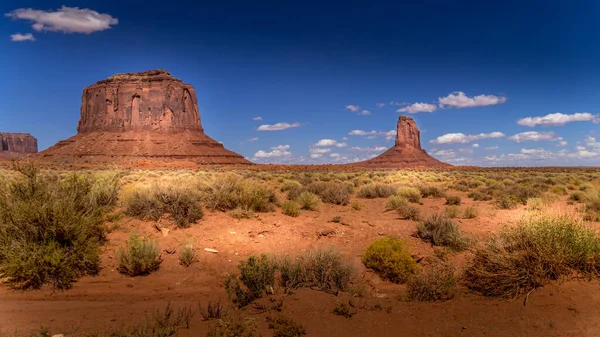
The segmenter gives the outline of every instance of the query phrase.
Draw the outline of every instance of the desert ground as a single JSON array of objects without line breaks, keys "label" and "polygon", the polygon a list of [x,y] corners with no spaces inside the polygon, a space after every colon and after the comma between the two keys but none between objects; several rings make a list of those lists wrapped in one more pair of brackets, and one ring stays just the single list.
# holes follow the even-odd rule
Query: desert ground
[{"label": "desert ground", "polygon": [[600,336],[600,282],[600,168],[476,168],[369,170],[346,166],[306,167],[260,166],[193,168],[116,167],[112,169],[83,166],[67,168],[22,162],[15,167],[6,161],[0,169],[0,292],[0,335],[8,336],[303,336]]}]

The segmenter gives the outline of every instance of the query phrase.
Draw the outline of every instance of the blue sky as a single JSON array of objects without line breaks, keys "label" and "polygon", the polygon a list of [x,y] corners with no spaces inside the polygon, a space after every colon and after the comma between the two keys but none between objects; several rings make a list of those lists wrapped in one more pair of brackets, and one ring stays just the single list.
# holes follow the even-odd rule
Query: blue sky
[{"label": "blue sky", "polygon": [[82,88],[114,74],[162,68],[195,87],[203,125],[208,135],[255,162],[284,163],[334,163],[368,159],[394,144],[391,134],[400,113],[412,116],[422,131],[422,144],[431,155],[454,164],[491,166],[538,165],[600,165],[600,38],[600,3],[596,1],[448,1],[442,0],[414,1],[278,2],[130,1],[97,1],[5,0],[0,3],[0,51],[0,132],[32,132],[42,150],[76,133]]}]

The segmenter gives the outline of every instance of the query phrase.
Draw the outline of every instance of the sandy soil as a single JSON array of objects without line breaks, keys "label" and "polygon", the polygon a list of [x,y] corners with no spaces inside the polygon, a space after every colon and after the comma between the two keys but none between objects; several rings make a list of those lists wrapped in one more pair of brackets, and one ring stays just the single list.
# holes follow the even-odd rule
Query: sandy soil
[{"label": "sandy soil", "polygon": [[[575,280],[559,283],[534,291],[524,306],[523,298],[513,301],[487,299],[462,288],[454,299],[445,302],[429,303],[407,302],[400,299],[404,286],[382,281],[362,265],[360,258],[368,244],[384,235],[399,236],[407,242],[413,253],[426,257],[435,254],[430,245],[410,235],[415,231],[415,222],[399,219],[395,212],[384,212],[385,199],[359,199],[366,206],[359,212],[348,206],[321,205],[320,211],[302,211],[301,217],[293,218],[282,215],[280,210],[270,213],[259,213],[254,220],[237,220],[222,212],[206,212],[205,217],[189,229],[177,229],[168,219],[160,220],[159,225],[172,228],[167,237],[153,227],[154,222],[145,222],[124,217],[106,225],[116,229],[108,235],[109,241],[102,256],[102,270],[98,276],[83,278],[69,291],[55,292],[49,289],[21,292],[0,286],[0,330],[28,332],[43,326],[75,336],[82,331],[126,326],[137,322],[154,309],[163,309],[170,301],[175,307],[228,299],[223,287],[225,275],[236,272],[238,262],[250,255],[263,253],[294,254],[317,248],[336,247],[355,267],[357,277],[367,285],[368,294],[364,300],[370,305],[379,303],[386,308],[391,307],[391,312],[361,310],[352,318],[337,316],[331,312],[338,302],[348,301],[348,295],[336,296],[304,288],[284,298],[283,313],[292,317],[305,326],[309,336],[594,336],[600,336],[600,300],[599,283],[595,281]],[[164,260],[159,270],[147,276],[131,278],[118,273],[115,254],[131,232],[150,235],[159,240]],[[496,210],[487,202],[473,202],[462,193],[452,192],[463,199],[462,209],[475,203],[480,215],[475,219],[457,219],[462,231],[475,238],[483,238],[497,231],[502,225],[518,219],[525,211],[524,207],[513,210]],[[178,253],[168,254],[165,250],[179,249],[188,243],[193,243],[199,252],[199,262],[186,268],[178,264]],[[190,329],[181,331],[180,336],[204,336],[210,324],[196,314]],[[444,210],[444,199],[424,199],[421,210],[424,215]],[[264,322],[266,315],[250,307],[243,311],[261,322],[264,337],[272,335]],[[450,256],[452,263],[459,267],[463,266],[470,253],[464,252]],[[333,229],[337,233],[323,238],[316,234],[323,229]],[[342,224],[329,222],[333,216],[342,216]],[[203,252],[204,247],[218,250],[217,254]]]}]

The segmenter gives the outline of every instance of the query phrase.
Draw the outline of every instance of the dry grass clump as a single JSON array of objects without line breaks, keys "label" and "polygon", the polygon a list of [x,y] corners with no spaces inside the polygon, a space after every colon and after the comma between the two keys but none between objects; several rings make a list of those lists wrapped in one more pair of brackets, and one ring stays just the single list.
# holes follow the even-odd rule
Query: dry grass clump
[{"label": "dry grass clump", "polygon": [[302,192],[298,197],[296,200],[301,206],[301,209],[316,211],[319,207],[321,203],[321,200],[319,196],[313,193],[309,192]]},{"label": "dry grass clump", "polygon": [[581,191],[573,191],[569,196],[567,200],[567,201],[572,203],[575,202],[581,202],[585,201],[586,197],[586,193],[585,193]]},{"label": "dry grass clump", "polygon": [[460,196],[448,196],[444,199],[446,199],[446,205],[454,205],[458,206],[461,204],[461,200]]},{"label": "dry grass clump", "polygon": [[437,246],[446,246],[456,251],[460,251],[466,249],[468,245],[468,241],[461,233],[456,223],[444,216],[439,214],[433,214],[424,221],[418,224],[417,229],[417,234],[420,238]]},{"label": "dry grass clump", "polygon": [[409,205],[403,205],[399,207],[398,206],[397,211],[398,215],[404,219],[412,220],[414,221],[418,221],[421,217],[420,210],[417,206]]},{"label": "dry grass clump", "polygon": [[460,208],[457,206],[446,206],[444,210],[444,212],[445,216],[451,219],[457,218],[460,213]]},{"label": "dry grass clump", "polygon": [[432,198],[440,198],[445,197],[445,193],[444,192],[440,187],[431,185],[420,185],[419,188],[422,197],[427,198],[431,197]]},{"label": "dry grass clump", "polygon": [[232,174],[225,174],[218,177],[204,189],[204,195],[205,204],[209,209],[225,211],[239,208],[256,212],[268,212],[274,210],[277,199],[273,190],[261,183],[257,181],[249,179],[243,179],[236,175]]},{"label": "dry grass clump", "polygon": [[373,199],[376,198],[385,198],[395,194],[397,190],[397,186],[386,184],[377,183],[375,184],[371,184],[365,185],[359,188],[357,192],[357,196],[361,198]]},{"label": "dry grass clump", "polygon": [[362,210],[364,208],[364,204],[356,200],[351,203],[351,208],[358,211]]},{"label": "dry grass clump", "polygon": [[466,219],[472,219],[477,217],[479,213],[478,209],[476,207],[472,206],[467,206],[469,207],[466,207],[463,214],[463,218]]},{"label": "dry grass clump", "polygon": [[58,289],[68,289],[79,277],[97,274],[100,268],[100,248],[105,239],[105,232],[103,226],[103,215],[114,203],[117,190],[116,178],[112,180],[96,180],[93,176],[76,173],[68,174],[62,178],[49,174],[42,175],[38,169],[31,164],[13,167],[20,174],[5,182],[4,189],[0,190],[0,277],[11,287],[21,289],[36,289],[47,283]]},{"label": "dry grass clump", "polygon": [[584,202],[585,218],[586,220],[595,221],[600,221],[600,192],[596,193],[590,193],[587,195],[585,203]]},{"label": "dry grass clump", "polygon": [[141,238],[133,233],[127,242],[125,248],[121,247],[117,255],[117,260],[119,264],[118,269],[121,273],[131,276],[146,275],[158,269],[162,261],[160,254],[160,250],[156,241],[146,237]]},{"label": "dry grass clump", "polygon": [[383,278],[396,283],[403,283],[407,281],[411,275],[417,271],[417,266],[415,261],[411,256],[405,243],[401,239],[388,237],[377,240],[370,244],[361,258],[366,267],[372,269]]},{"label": "dry grass clump", "polygon": [[574,272],[589,276],[597,276],[600,271],[600,240],[593,230],[585,226],[582,221],[571,216],[539,213],[534,213],[523,219],[515,226],[506,228],[477,248],[473,258],[465,272],[465,281],[468,287],[487,296],[513,298],[545,285],[552,281],[571,276]]},{"label": "dry grass clump", "polygon": [[260,337],[262,336],[259,331],[259,323],[253,318],[248,317],[244,318],[230,313],[223,318],[218,320],[209,330],[206,336],[209,337]]},{"label": "dry grass clump", "polygon": [[448,300],[454,297],[457,282],[456,271],[452,265],[445,263],[441,263],[433,267],[432,271],[416,274],[408,279],[407,283],[406,298],[410,301],[443,301]]},{"label": "dry grass clump", "polygon": [[267,319],[269,323],[268,327],[273,330],[273,337],[300,337],[306,334],[306,329],[300,324],[296,322],[291,318],[280,315],[274,318],[268,317]]},{"label": "dry grass clump", "polygon": [[203,217],[202,204],[202,195],[192,187],[181,184],[163,182],[149,185],[136,185],[130,190],[124,193],[121,200],[124,207],[125,214],[144,220],[157,220],[165,214],[170,214],[179,228],[186,228]]},{"label": "dry grass clump", "polygon": [[249,219],[253,218],[255,214],[254,211],[240,208],[237,208],[230,211],[229,214],[232,218],[237,219]]},{"label": "dry grass clump", "polygon": [[188,244],[183,247],[183,248],[180,253],[179,258],[179,263],[184,266],[188,267],[192,264],[198,261],[198,256],[193,244]]},{"label": "dry grass clump", "polygon": [[409,202],[414,203],[420,203],[422,202],[422,198],[420,190],[416,188],[410,187],[401,187],[397,189],[396,195],[406,198]]},{"label": "dry grass clump", "polygon": [[531,211],[537,211],[541,210],[544,204],[542,198],[531,198],[527,200],[527,209]]}]

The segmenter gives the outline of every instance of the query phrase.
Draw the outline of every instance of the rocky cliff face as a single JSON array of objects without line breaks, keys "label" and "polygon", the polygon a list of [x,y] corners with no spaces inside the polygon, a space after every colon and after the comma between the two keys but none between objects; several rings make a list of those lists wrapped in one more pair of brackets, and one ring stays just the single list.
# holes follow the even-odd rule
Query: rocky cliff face
[{"label": "rocky cliff face", "polygon": [[207,136],[201,126],[197,98],[193,87],[172,76],[165,70],[152,70],[139,73],[117,74],[85,88],[82,95],[81,113],[78,125],[78,134],[42,152],[40,157],[65,161],[117,162],[130,159],[159,159],[164,160],[181,159],[202,164],[250,164],[247,160],[238,154],[225,149],[222,144]]},{"label": "rocky cliff face", "polygon": [[395,146],[398,146],[404,148],[408,146],[418,149],[421,149],[420,138],[420,131],[417,126],[415,122],[411,117],[401,115],[397,123],[397,133],[396,137]]},{"label": "rocky cliff face", "polygon": [[0,133],[0,151],[4,152],[21,153],[37,153],[38,151],[37,139],[31,135],[27,133]]},{"label": "rocky cliff face", "polygon": [[451,166],[432,157],[424,150],[421,148],[420,135],[420,131],[412,118],[407,116],[400,116],[397,125],[397,133],[395,145],[380,155],[370,160],[353,164],[353,165],[371,168],[393,168],[416,167],[447,167]]},{"label": "rocky cliff face", "polygon": [[82,95],[81,114],[78,126],[78,132],[82,133],[96,131],[150,131],[173,132],[188,130],[196,130],[203,131],[200,123],[197,98],[193,87],[171,76],[166,70],[155,70],[138,73],[117,74],[85,88]]}]

